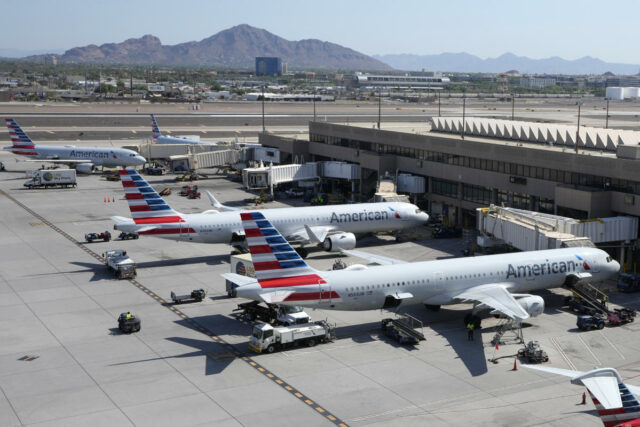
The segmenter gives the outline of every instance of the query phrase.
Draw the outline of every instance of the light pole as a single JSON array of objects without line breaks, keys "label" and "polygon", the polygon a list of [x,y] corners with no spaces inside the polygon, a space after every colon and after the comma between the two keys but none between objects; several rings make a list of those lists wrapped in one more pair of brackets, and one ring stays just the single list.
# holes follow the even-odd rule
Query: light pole
[{"label": "light pole", "polygon": [[580,102],[578,102],[578,111],[577,128],[576,132],[575,151],[577,155],[578,153],[578,145],[579,135],[580,125],[581,107],[582,103]]},{"label": "light pole", "polygon": [[606,129],[608,128],[609,114],[609,99],[607,99],[606,115],[606,119],[605,128]]},{"label": "light pole", "polygon": [[511,120],[514,121],[514,117],[515,103],[515,93],[512,93],[512,109]]},{"label": "light pole", "polygon": [[378,119],[377,126],[379,130],[381,127],[381,87],[378,94],[378,101],[379,99],[378,106]]},{"label": "light pole", "polygon": [[463,108],[462,121],[461,138],[464,139],[465,121],[466,100],[466,97],[467,96],[463,95]]},{"label": "light pole", "polygon": [[316,120],[316,94],[314,91],[313,98],[313,117],[314,123]]},{"label": "light pole", "polygon": [[262,133],[264,133],[266,132],[265,123],[265,100],[264,83],[262,86]]},{"label": "light pole", "polygon": [[442,116],[441,115],[441,102],[440,100],[441,96],[440,91],[436,92],[438,93],[438,117]]}]

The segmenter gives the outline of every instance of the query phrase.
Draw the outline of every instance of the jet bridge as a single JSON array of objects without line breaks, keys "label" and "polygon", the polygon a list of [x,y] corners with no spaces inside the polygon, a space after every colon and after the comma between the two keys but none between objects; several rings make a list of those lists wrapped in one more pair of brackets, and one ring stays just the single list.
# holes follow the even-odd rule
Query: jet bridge
[{"label": "jet bridge", "polygon": [[505,243],[523,251],[540,250],[565,247],[586,246],[594,246],[595,243],[631,241],[637,239],[638,227],[638,218],[632,217],[616,217],[581,220],[536,212],[492,205],[488,208],[477,208],[477,229],[481,233],[478,239],[478,245],[485,248]]}]

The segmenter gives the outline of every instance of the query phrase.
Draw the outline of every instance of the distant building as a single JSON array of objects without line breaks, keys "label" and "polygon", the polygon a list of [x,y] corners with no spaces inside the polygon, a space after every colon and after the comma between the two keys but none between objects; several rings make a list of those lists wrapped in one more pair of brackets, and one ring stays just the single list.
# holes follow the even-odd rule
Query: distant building
[{"label": "distant building", "polygon": [[638,98],[640,97],[640,88],[636,87],[607,87],[606,89],[605,98],[611,100],[618,100]]},{"label": "distant building", "polygon": [[401,75],[385,75],[362,73],[356,73],[354,80],[357,87],[375,87],[404,88],[412,87],[413,88],[440,88],[449,84],[451,80],[447,77],[443,77],[440,73],[425,72],[427,73],[420,73]]},{"label": "distant building", "polygon": [[556,79],[552,78],[538,77],[530,76],[528,77],[524,77],[520,78],[520,85],[525,87],[534,88],[543,88],[556,85]]},{"label": "distant building", "polygon": [[636,86],[634,87],[640,86],[640,76],[612,76],[606,78],[606,87],[617,86],[615,87],[628,86],[626,87]]},{"label": "distant building", "polygon": [[256,57],[255,61],[256,75],[259,76],[278,76],[282,74],[282,60],[278,57]]}]

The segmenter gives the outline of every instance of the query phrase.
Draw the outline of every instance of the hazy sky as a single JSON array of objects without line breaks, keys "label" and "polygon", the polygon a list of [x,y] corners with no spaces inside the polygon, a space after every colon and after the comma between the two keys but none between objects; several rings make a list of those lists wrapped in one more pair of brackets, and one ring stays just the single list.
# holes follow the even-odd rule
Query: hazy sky
[{"label": "hazy sky", "polygon": [[443,0],[435,1],[323,0],[319,1],[239,0],[227,1],[205,0],[110,0],[106,1],[78,0],[0,0],[4,18],[0,27],[0,48],[27,50],[64,50],[72,47],[121,41],[146,34],[157,35],[165,45],[204,39],[224,29],[243,23],[267,30],[288,40],[298,40],[312,38],[333,42],[369,55],[401,53],[426,54],[464,51],[484,58],[498,56],[506,52],[533,58],[559,56],[568,59],[591,56],[610,62],[640,64],[640,49],[637,40],[640,0],[538,0],[534,1],[516,0]]}]

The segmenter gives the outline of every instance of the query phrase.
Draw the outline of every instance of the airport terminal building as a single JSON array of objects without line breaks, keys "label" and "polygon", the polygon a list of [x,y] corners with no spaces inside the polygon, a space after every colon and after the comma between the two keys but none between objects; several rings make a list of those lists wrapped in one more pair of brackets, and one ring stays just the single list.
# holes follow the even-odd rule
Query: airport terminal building
[{"label": "airport terminal building", "polygon": [[[360,164],[361,174],[361,195],[364,200],[372,195],[378,178],[385,174],[407,173],[425,177],[427,192],[416,196],[419,205],[432,214],[441,214],[451,224],[475,226],[476,208],[493,204],[566,216],[581,219],[622,215],[640,216],[640,132],[585,128],[576,133],[577,127],[531,123],[507,123],[490,119],[434,118],[431,131],[418,134],[312,121],[309,125],[309,140],[295,139],[268,134],[260,135],[260,142],[265,146],[279,148],[283,164],[300,158],[306,161],[336,160]],[[577,137],[578,152],[574,149]]]}]

